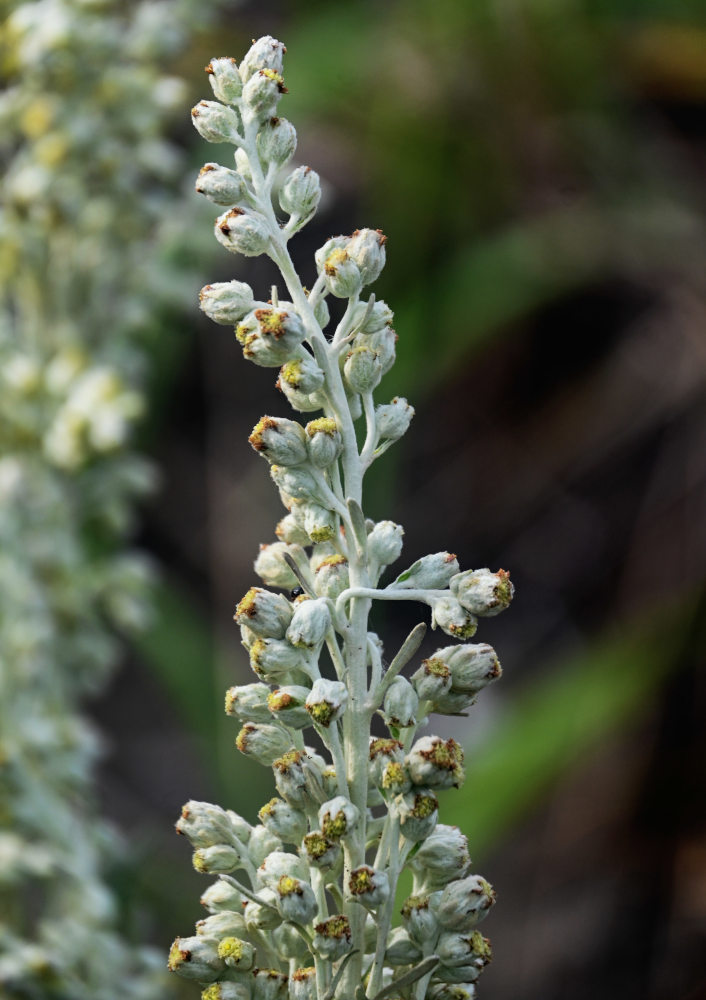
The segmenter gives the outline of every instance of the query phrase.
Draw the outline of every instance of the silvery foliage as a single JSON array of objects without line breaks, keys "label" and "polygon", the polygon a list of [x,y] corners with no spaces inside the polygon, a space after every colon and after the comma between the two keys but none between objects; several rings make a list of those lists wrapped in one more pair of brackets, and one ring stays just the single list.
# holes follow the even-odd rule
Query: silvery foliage
[{"label": "silvery foliage", "polygon": [[92,800],[93,765],[100,747],[98,735],[79,713],[80,699],[102,688],[119,652],[118,632],[143,628],[148,618],[150,569],[142,555],[128,549],[134,503],[153,482],[152,468],[130,447],[130,431],[143,406],[139,387],[145,362],[137,339],[148,318],[153,284],[178,285],[174,271],[154,262],[153,239],[181,177],[179,152],[162,138],[165,122],[183,99],[184,85],[154,68],[175,53],[186,39],[189,5],[75,0],[9,1],[2,28],[4,92],[0,100],[0,144],[8,167],[0,200],[0,769],[0,993],[4,997],[112,1000],[117,996],[147,1000],[162,994],[161,961],[120,938],[118,906],[102,875],[120,848],[110,828],[98,820]]},{"label": "silvery foliage", "polygon": [[[463,782],[463,750],[455,740],[416,734],[432,711],[460,715],[501,671],[495,652],[489,645],[470,643],[480,617],[498,614],[513,598],[509,574],[482,569],[462,572],[454,555],[445,551],[420,558],[385,586],[378,583],[385,569],[402,555],[403,529],[392,521],[370,522],[361,512],[363,474],[408,428],[414,410],[402,396],[376,406],[372,394],[396,358],[392,311],[368,291],[385,264],[385,237],[369,228],[330,239],[315,255],[317,278],[307,292],[289,257],[287,241],[313,217],[320,195],[319,177],[309,167],[287,167],[296,150],[296,130],[279,114],[284,46],[269,36],[256,41],[238,68],[233,59],[215,58],[207,69],[216,100],[203,100],[191,111],[195,126],[207,141],[235,145],[235,167],[207,163],[195,187],[221,208],[214,235],[229,251],[270,257],[281,272],[288,299],[257,300],[250,286],[236,280],[204,287],[200,306],[216,322],[233,327],[246,359],[279,370],[278,386],[305,421],[264,415],[249,437],[253,447],[267,462],[287,512],[276,528],[278,540],[261,547],[254,566],[264,585],[251,588],[234,612],[257,681],[228,690],[225,710],[240,724],[236,747],[272,770],[278,795],[261,808],[257,826],[216,805],[191,800],[184,807],[176,829],[192,842],[196,870],[216,877],[201,899],[209,914],[190,936],[175,939],[169,956],[170,969],[203,985],[203,1000],[346,997],[471,998],[491,948],[476,928],[495,900],[486,879],[472,873],[467,841],[459,829],[439,823],[438,792]],[[430,607],[432,627],[461,642],[441,647],[407,678],[401,673],[418,651],[426,626],[418,625],[386,668],[379,638],[367,627],[373,600],[414,600]],[[402,869],[411,869],[414,884],[399,926],[392,929],[395,892]],[[328,297],[343,299],[346,311],[329,333]],[[373,716],[381,715],[390,736],[371,737]],[[285,221],[280,222],[271,200],[275,188]],[[362,417],[365,425],[358,447],[354,423]]]}]

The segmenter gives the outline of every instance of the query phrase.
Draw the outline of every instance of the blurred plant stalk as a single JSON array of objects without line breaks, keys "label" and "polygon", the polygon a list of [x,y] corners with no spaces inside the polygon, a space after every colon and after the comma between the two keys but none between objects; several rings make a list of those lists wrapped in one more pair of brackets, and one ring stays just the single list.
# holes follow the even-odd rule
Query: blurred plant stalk
[{"label": "blurred plant stalk", "polygon": [[194,16],[188,3],[162,4],[43,0],[3,3],[0,33],[5,91],[0,101],[0,142],[6,165],[0,212],[0,708],[0,991],[7,997],[150,1000],[163,992],[161,964],[150,951],[121,937],[121,907],[105,881],[105,869],[121,856],[114,832],[98,818],[92,785],[100,737],[80,713],[81,699],[102,689],[122,649],[119,635],[142,631],[149,621],[151,569],[144,557],[130,548],[135,504],[154,485],[154,470],[131,446],[132,429],[142,412],[146,360],[141,342],[154,311],[154,289],[175,287],[179,272],[160,260],[154,247],[180,182],[180,153],[163,135],[172,111],[183,99],[183,83],[159,69],[181,49]]}]

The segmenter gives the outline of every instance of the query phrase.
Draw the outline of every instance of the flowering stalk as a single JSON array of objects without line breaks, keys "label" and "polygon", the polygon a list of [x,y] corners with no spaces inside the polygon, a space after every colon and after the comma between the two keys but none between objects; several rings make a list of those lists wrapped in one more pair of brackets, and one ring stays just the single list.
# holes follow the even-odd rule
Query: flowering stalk
[{"label": "flowering stalk", "polygon": [[[438,792],[463,782],[463,750],[455,740],[417,734],[431,712],[460,715],[502,671],[491,646],[465,642],[475,635],[478,617],[495,615],[509,605],[513,591],[507,572],[461,571],[455,556],[447,551],[422,557],[384,586],[380,576],[402,553],[403,528],[391,521],[366,521],[361,504],[364,473],[407,430],[414,411],[403,397],[375,406],[373,392],[394,362],[396,336],[389,307],[366,290],[385,266],[385,236],[369,228],[328,240],[315,256],[317,279],[306,291],[290,258],[288,240],[314,216],[320,196],[319,177],[307,166],[288,172],[279,189],[280,222],[273,206],[273,187],[297,147],[294,127],[276,114],[283,87],[283,45],[269,36],[255,42],[238,68],[233,59],[215,58],[207,68],[216,101],[203,101],[191,111],[195,126],[206,140],[234,144],[236,170],[208,162],[198,177],[196,189],[225,209],[215,223],[215,237],[231,252],[269,256],[280,270],[289,299],[273,288],[269,301],[256,301],[250,287],[238,280],[205,286],[200,307],[216,322],[233,327],[246,359],[280,370],[277,385],[297,412],[318,414],[307,423],[264,415],[248,440],[267,461],[287,513],[275,529],[279,540],[262,546],[254,566],[266,587],[253,587],[236,607],[235,617],[258,682],[229,689],[225,710],[241,723],[236,747],[273,770],[278,795],[262,807],[256,827],[217,805],[187,802],[176,828],[192,842],[196,869],[218,877],[201,899],[210,914],[189,938],[176,938],[168,962],[173,971],[204,984],[203,1000],[378,998],[385,996],[438,1000],[475,997],[475,982],[490,958],[489,944],[476,928],[496,899],[487,881],[471,872],[467,841],[459,829],[438,823]],[[402,673],[420,647],[427,626],[418,624],[385,670],[380,639],[367,626],[373,600],[413,600],[430,606],[432,627],[463,643],[441,647],[407,678]],[[402,924],[392,929],[396,885],[405,867],[413,873],[413,891],[402,907]],[[328,296],[345,301],[343,316],[329,335]],[[371,736],[373,717],[381,715],[390,735]],[[362,447],[357,444],[355,421],[365,422]]]}]

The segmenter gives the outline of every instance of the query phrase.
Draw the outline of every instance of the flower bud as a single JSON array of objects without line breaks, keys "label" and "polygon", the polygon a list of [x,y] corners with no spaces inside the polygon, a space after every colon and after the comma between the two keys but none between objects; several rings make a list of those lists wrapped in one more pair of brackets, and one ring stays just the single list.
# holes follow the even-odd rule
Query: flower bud
[{"label": "flower bud", "polygon": [[328,541],[336,537],[338,524],[336,513],[312,501],[303,505],[303,526],[310,542],[317,544]]},{"label": "flower bud", "polygon": [[375,411],[377,431],[381,439],[396,441],[402,437],[407,431],[415,412],[413,407],[407,403],[406,399],[402,397],[394,397],[391,403],[376,406]]},{"label": "flower bud", "polygon": [[354,310],[352,326],[359,334],[368,335],[378,333],[391,325],[394,317],[391,308],[382,300],[376,300],[371,309],[366,301],[359,303]]},{"label": "flower bud", "polygon": [[285,418],[263,416],[256,425],[248,439],[251,446],[270,462],[285,466],[295,466],[307,461],[307,446],[304,428],[296,421]]},{"label": "flower bud", "polygon": [[240,914],[242,910],[242,905],[244,898],[240,892],[228,882],[219,879],[210,886],[203,894],[200,900],[201,904],[214,914],[224,912],[234,911]]},{"label": "flower bud", "polygon": [[297,135],[294,127],[286,118],[276,116],[263,124],[257,135],[257,147],[260,158],[264,163],[272,163],[279,168],[289,161],[294,154],[297,144]]},{"label": "flower bud", "polygon": [[214,58],[206,67],[206,72],[209,76],[209,82],[217,99],[227,104],[232,104],[239,98],[242,92],[242,81],[234,58]]},{"label": "flower bud", "polygon": [[359,903],[367,909],[376,909],[385,903],[389,897],[390,890],[388,878],[385,872],[371,868],[367,865],[351,870],[346,887],[346,895],[348,899]]},{"label": "flower bud", "polygon": [[215,322],[224,325],[236,325],[253,307],[254,300],[252,290],[246,283],[233,280],[229,282],[217,283],[204,286],[199,293],[200,308]]},{"label": "flower bud", "polygon": [[240,853],[235,847],[224,844],[216,844],[211,846],[197,849],[192,856],[192,863],[195,870],[202,874],[220,874],[233,872],[243,865]]},{"label": "flower bud", "polygon": [[317,1000],[316,975],[316,967],[312,967],[296,968],[289,978],[289,1000]]},{"label": "flower bud", "polygon": [[456,827],[438,823],[433,832],[424,840],[412,862],[413,869],[424,877],[424,885],[434,889],[441,888],[453,880],[462,878],[469,873],[471,863],[467,837]]},{"label": "flower bud", "polygon": [[282,851],[283,846],[278,837],[270,830],[265,826],[254,826],[248,845],[250,861],[253,865],[259,868],[268,856],[278,851]]},{"label": "flower bud", "polygon": [[243,83],[247,82],[254,74],[261,70],[268,69],[281,73],[283,68],[283,56],[286,51],[285,45],[268,35],[260,38],[254,42],[240,64],[240,75]]},{"label": "flower bud", "polygon": [[448,594],[434,599],[432,603],[432,628],[439,627],[448,635],[458,639],[471,639],[477,630],[477,619],[461,605],[452,595]]},{"label": "flower bud", "polygon": [[[298,216],[303,219],[308,219],[317,209],[321,196],[321,184],[319,174],[308,166],[300,166],[291,172],[280,189],[279,196],[279,202],[283,211],[293,216]],[[321,323],[318,315],[317,320]]]},{"label": "flower bud", "polygon": [[437,650],[433,659],[444,663],[450,671],[453,691],[475,695],[487,685],[500,677],[502,672],[497,656],[493,648],[487,644],[467,644]]},{"label": "flower bud", "polygon": [[238,750],[246,756],[251,756],[265,766],[269,766],[287,750],[290,745],[290,739],[286,732],[276,726],[261,724],[246,723],[241,729],[236,738],[235,744]]},{"label": "flower bud", "polygon": [[288,959],[294,959],[298,961],[311,961],[311,954],[306,942],[292,924],[284,923],[270,933],[273,948],[279,955],[286,955]]},{"label": "flower bud", "polygon": [[480,876],[473,875],[450,882],[443,891],[435,908],[437,918],[443,927],[463,931],[473,928],[486,916],[488,911],[495,901],[495,892],[488,882]]},{"label": "flower bud", "polygon": [[281,922],[281,917],[276,907],[277,899],[277,892],[272,888],[268,886],[260,889],[257,894],[260,902],[248,900],[245,906],[244,916],[248,932],[260,930],[270,930],[278,926]]},{"label": "flower bud", "polygon": [[339,914],[333,916],[322,922],[315,925],[314,930],[313,949],[318,955],[333,962],[344,956],[351,948],[351,931],[348,917]]},{"label": "flower bud", "polygon": [[[282,379],[278,379],[277,386],[283,393],[286,397],[291,407],[298,412],[311,412],[323,409],[324,403],[324,398],[320,393],[316,392],[307,393],[296,389]],[[302,357],[305,352],[301,348],[297,358]]]},{"label": "flower bud", "polygon": [[397,762],[389,762],[383,772],[381,786],[386,795],[391,796],[395,796],[407,793],[410,789],[412,784],[407,771],[405,765]]},{"label": "flower bud", "polygon": [[433,984],[427,994],[430,1000],[476,1000],[477,995],[475,986],[471,983],[466,982],[464,983],[439,983]]},{"label": "flower bud", "polygon": [[436,950],[440,960],[440,965],[435,974],[446,982],[470,984],[476,981],[485,967],[492,960],[492,951],[489,940],[478,931],[465,934],[447,931],[440,935]]},{"label": "flower bud", "polygon": [[238,136],[240,121],[236,111],[216,101],[201,100],[191,111],[192,121],[199,134],[208,142],[217,143],[229,142],[235,144],[239,141]]},{"label": "flower bud", "polygon": [[222,206],[233,206],[238,204],[247,197],[247,190],[241,175],[235,171],[215,163],[209,162],[201,168],[195,184],[195,191],[202,194],[215,204]]},{"label": "flower bud", "polygon": [[392,328],[388,327],[372,335],[356,335],[353,346],[371,350],[378,356],[383,377],[393,366],[396,359],[396,352],[397,334]]},{"label": "flower bud", "polygon": [[340,594],[350,586],[348,561],[341,555],[337,554],[328,557],[321,562],[316,571],[314,582],[314,589],[319,596],[335,601]]},{"label": "flower bud", "polygon": [[218,242],[231,252],[240,253],[246,256],[257,256],[265,252],[270,242],[270,231],[265,217],[256,212],[239,207],[234,207],[218,217],[214,227],[214,232]]},{"label": "flower bud", "polygon": [[252,992],[252,1000],[287,1000],[287,976],[274,969],[253,969]]},{"label": "flower bud", "polygon": [[462,606],[473,614],[482,617],[491,617],[498,614],[509,606],[514,594],[514,587],[510,580],[510,573],[501,569],[497,573],[493,573],[487,568],[460,573],[451,580],[450,589]]},{"label": "flower bud", "polygon": [[438,800],[431,790],[419,789],[396,798],[396,803],[400,820],[400,832],[407,839],[413,842],[424,841],[431,833],[437,824],[438,816]]},{"label": "flower bud", "polygon": [[265,638],[259,638],[250,648],[250,664],[257,676],[269,683],[277,683],[283,680],[287,680],[293,672],[309,673],[311,668],[310,662],[311,656],[308,650],[295,648],[288,641]]},{"label": "flower bud", "polygon": [[359,267],[349,256],[347,249],[350,242],[349,237],[340,236],[331,238],[315,254],[316,263],[319,274],[323,274],[328,291],[337,297],[348,298],[356,294],[361,289],[362,281]]},{"label": "flower bud", "polygon": [[390,564],[398,559],[402,552],[404,529],[391,521],[387,520],[376,523],[368,535],[368,552],[370,559],[376,563],[380,569]]},{"label": "flower bud", "polygon": [[304,686],[290,685],[279,688],[270,694],[267,702],[269,710],[279,722],[292,729],[301,729],[310,724],[311,720],[305,707],[305,702],[310,690]]},{"label": "flower bud", "polygon": [[218,942],[210,938],[195,936],[194,937],[176,938],[171,947],[168,962],[168,968],[186,979],[196,980],[202,983],[208,983],[217,980],[226,968],[224,961],[218,956]]},{"label": "flower bud", "polygon": [[288,387],[306,394],[315,392],[322,387],[324,380],[324,373],[309,354],[302,358],[298,358],[286,364],[281,368],[279,379],[280,383],[284,382]]},{"label": "flower bud", "polygon": [[244,931],[244,921],[240,912],[232,912],[222,911],[196,922],[196,931],[199,936],[211,937],[220,941],[225,937],[236,935]]},{"label": "flower bud", "polygon": [[385,694],[383,704],[383,715],[386,725],[399,729],[415,726],[417,722],[416,715],[419,705],[419,699],[413,687],[407,679],[399,675],[392,681]]},{"label": "flower bud", "polygon": [[396,966],[411,965],[421,960],[422,952],[418,945],[411,939],[407,931],[402,927],[396,927],[390,932],[385,953],[385,961],[387,965]]},{"label": "flower bud", "polygon": [[296,606],[291,622],[287,630],[286,638],[292,645],[299,648],[316,649],[323,641],[331,626],[331,618],[326,599],[318,598],[304,601]]},{"label": "flower bud", "polygon": [[258,868],[258,876],[262,883],[268,885],[276,885],[283,876],[290,877],[294,879],[307,879],[307,869],[305,864],[296,854],[279,850],[275,850],[266,856]]},{"label": "flower bud", "polygon": [[413,674],[411,679],[419,699],[434,702],[440,697],[448,693],[451,688],[451,670],[444,661],[436,656],[422,661],[421,667]]},{"label": "flower bud", "polygon": [[304,836],[299,850],[300,854],[310,866],[323,870],[327,870],[333,867],[338,861],[341,853],[339,843],[329,839],[319,830],[314,830]]},{"label": "flower bud", "polygon": [[228,813],[220,807],[210,803],[190,800],[182,808],[181,815],[176,824],[177,833],[186,836],[194,848],[208,847],[221,843],[232,844],[236,833],[233,823]]},{"label": "flower bud", "polygon": [[273,593],[253,586],[237,606],[234,618],[237,624],[247,626],[251,631],[264,638],[283,639],[293,615],[293,608],[283,595]]},{"label": "flower bud", "polygon": [[425,946],[436,941],[439,932],[440,926],[431,906],[431,896],[427,895],[412,895],[406,899],[400,912],[406,929],[411,939],[419,945]]},{"label": "flower bud", "polygon": [[269,544],[261,544],[258,556],[254,564],[254,568],[256,572],[268,587],[278,587],[290,590],[299,586],[299,581],[286,560],[285,555],[289,556],[296,562],[300,562],[306,565],[306,554],[300,545],[289,545],[283,542],[277,542]]},{"label": "flower bud", "polygon": [[277,105],[282,95],[287,92],[282,75],[273,69],[263,69],[252,75],[243,88],[242,98],[243,104],[259,121],[263,121],[276,115]]},{"label": "flower bud", "polygon": [[392,739],[371,737],[369,744],[369,777],[371,784],[381,787],[385,770],[390,763],[403,764],[405,759],[403,745],[398,740]]},{"label": "flower bud", "polygon": [[281,799],[274,797],[258,811],[258,816],[262,824],[285,843],[298,844],[306,834],[307,828],[307,822],[305,813],[293,807]]},{"label": "flower bud", "polygon": [[323,417],[309,422],[305,428],[307,449],[310,461],[319,468],[324,469],[331,465],[340,455],[343,445],[342,438],[335,420],[329,417]]},{"label": "flower bud", "polygon": [[464,756],[462,747],[452,738],[446,741],[437,736],[422,736],[413,746],[407,758],[407,764],[412,781],[418,785],[426,785],[435,788],[459,787],[464,778],[463,763]]},{"label": "flower bud", "polygon": [[328,305],[324,296],[322,294],[316,301],[314,308],[314,315],[322,330],[325,330],[330,320],[330,313]]},{"label": "flower bud", "polygon": [[287,875],[282,875],[279,880],[276,887],[278,895],[278,909],[283,919],[300,924],[308,924],[316,915],[318,907],[312,888],[306,881]]},{"label": "flower bud", "polygon": [[458,572],[458,563],[455,555],[447,552],[439,552],[424,557],[418,560],[410,567],[398,576],[388,589],[445,589],[453,575]]},{"label": "flower bud", "polygon": [[252,181],[252,172],[249,157],[246,151],[239,147],[235,149],[234,158],[237,170],[242,177],[247,181]]},{"label": "flower bud", "polygon": [[251,944],[235,936],[229,936],[221,940],[218,947],[218,954],[225,962],[228,967],[244,972],[251,970],[253,968],[255,957],[255,950]]},{"label": "flower bud", "polygon": [[348,701],[348,693],[345,683],[320,678],[316,680],[306,701],[306,707],[315,725],[327,728],[343,715]]},{"label": "flower bud", "polygon": [[273,763],[273,770],[277,791],[293,807],[305,810],[310,807],[312,794],[317,801],[323,801],[323,784],[322,775],[325,768],[324,761],[313,751],[308,750],[304,752],[291,750]]},{"label": "flower bud", "polygon": [[226,690],[225,705],[225,713],[241,722],[249,721],[266,723],[272,721],[267,702],[270,692],[269,687],[262,683],[234,686]]},{"label": "flower bud", "polygon": [[275,530],[275,532],[280,541],[289,545],[309,546],[310,542],[309,537],[295,517],[291,514],[288,514],[280,520]]},{"label": "flower bud", "polygon": [[363,285],[370,284],[378,278],[385,264],[386,256],[385,246],[386,238],[380,230],[363,229],[354,231],[347,247],[348,256],[357,264],[360,271]]},{"label": "flower bud", "polygon": [[355,805],[347,799],[340,795],[320,805],[318,817],[321,830],[325,837],[334,841],[350,835],[359,823],[360,815]]},{"label": "flower bud", "polygon": [[201,992],[201,1000],[251,1000],[251,992],[246,982],[239,982],[224,981],[213,983]]},{"label": "flower bud", "polygon": [[366,346],[356,346],[347,356],[344,366],[344,374],[350,388],[355,392],[359,393],[370,392],[376,388],[382,377],[382,363],[377,353]]},{"label": "flower bud", "polygon": [[280,490],[295,500],[322,502],[322,489],[321,484],[314,475],[307,467],[301,466],[291,467],[273,464],[270,469],[271,477]]}]

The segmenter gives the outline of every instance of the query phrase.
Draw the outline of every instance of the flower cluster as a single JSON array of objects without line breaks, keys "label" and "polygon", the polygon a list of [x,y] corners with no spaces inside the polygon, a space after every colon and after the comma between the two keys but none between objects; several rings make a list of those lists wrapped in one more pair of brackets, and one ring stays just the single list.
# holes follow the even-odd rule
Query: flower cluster
[{"label": "flower cluster", "polygon": [[0,29],[4,91],[0,104],[0,143],[7,166],[0,203],[0,823],[0,881],[3,903],[0,918],[0,993],[3,997],[149,1000],[162,992],[164,974],[152,953],[120,938],[118,906],[103,874],[120,848],[111,829],[97,818],[92,801],[93,766],[99,747],[99,736],[80,714],[80,700],[102,687],[121,647],[116,633],[143,628],[148,622],[150,567],[129,545],[135,502],[153,484],[153,471],[130,445],[131,431],[142,409],[143,352],[138,341],[150,313],[154,277],[174,285],[174,268],[156,263],[153,245],[156,227],[180,180],[179,152],[161,136],[184,91],[182,82],[155,69],[184,41],[185,15],[150,2],[125,5],[113,0],[9,0]]},{"label": "flower cluster", "polygon": [[[233,59],[215,58],[207,68],[216,100],[201,101],[192,111],[194,124],[205,140],[235,145],[235,169],[208,162],[197,178],[196,189],[225,210],[215,222],[215,236],[228,250],[246,255],[267,254],[279,268],[289,297],[257,301],[249,286],[237,280],[204,287],[200,306],[214,321],[233,328],[246,360],[279,370],[277,385],[296,412],[314,415],[307,421],[264,415],[250,434],[250,444],[266,461],[287,513],[276,527],[277,540],[261,547],[254,567],[264,586],[253,586],[237,605],[234,616],[257,681],[227,690],[225,710],[241,726],[235,740],[238,751],[272,769],[277,795],[261,808],[256,826],[217,805],[192,801],[185,805],[176,830],[191,841],[195,869],[216,877],[201,899],[209,914],[190,937],[176,938],[169,957],[170,969],[205,986],[202,1000],[331,1000],[332,996],[464,1000],[475,996],[475,983],[490,958],[490,944],[476,928],[495,901],[488,881],[472,872],[467,839],[457,828],[439,823],[439,792],[463,783],[463,748],[453,739],[418,734],[431,713],[462,714],[502,671],[493,648],[472,640],[480,618],[497,615],[514,596],[508,572],[485,569],[462,571],[454,554],[442,551],[419,559],[383,587],[379,578],[402,554],[404,529],[391,521],[367,521],[361,508],[364,472],[408,429],[414,411],[402,396],[375,406],[373,393],[394,362],[396,338],[391,309],[366,291],[385,265],[385,236],[376,229],[330,238],[315,255],[316,279],[308,292],[296,274],[286,244],[313,215],[320,196],[319,178],[310,167],[288,167],[296,148],[296,130],[277,111],[284,88],[282,44],[268,36],[257,40],[238,67]],[[426,626],[418,625],[386,668],[380,639],[367,625],[373,600],[413,600],[430,607],[432,627],[461,642],[436,649],[408,678],[401,673],[419,650]],[[414,881],[397,926],[392,927],[398,879],[406,867]],[[342,300],[342,316],[331,332],[327,298]],[[389,735],[371,735],[374,716],[381,716]],[[366,423],[358,445],[354,421]],[[271,197],[276,185],[282,221]]]}]

